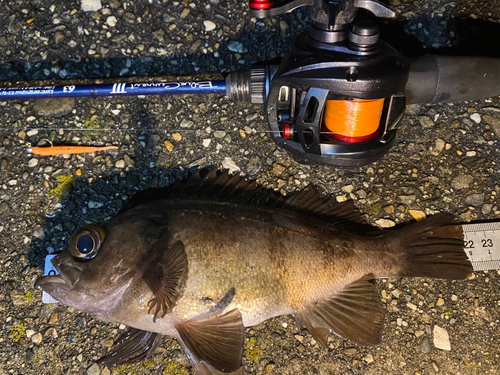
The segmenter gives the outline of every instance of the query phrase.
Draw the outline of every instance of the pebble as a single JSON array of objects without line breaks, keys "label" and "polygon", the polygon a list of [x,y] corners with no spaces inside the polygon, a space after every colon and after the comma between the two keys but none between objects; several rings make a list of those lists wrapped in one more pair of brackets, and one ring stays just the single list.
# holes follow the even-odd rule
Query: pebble
[{"label": "pebble", "polygon": [[341,189],[343,192],[350,193],[352,192],[354,187],[352,186],[354,185],[345,185],[347,186],[343,186]]},{"label": "pebble", "polygon": [[51,98],[49,99],[39,99],[35,100],[33,106],[34,110],[39,116],[54,117],[61,117],[66,115],[72,112],[75,106],[76,100],[75,98]]},{"label": "pebble", "polygon": [[29,160],[28,165],[31,168],[33,168],[38,165],[39,160],[35,158],[33,158]]},{"label": "pebble", "polygon": [[107,338],[102,341],[102,345],[105,347],[109,347],[108,348],[113,346],[114,342],[115,341],[111,338]]},{"label": "pebble", "polygon": [[389,219],[384,219],[382,218],[375,221],[375,224],[381,228],[388,228],[393,227],[395,226],[395,222]]},{"label": "pebble", "polygon": [[431,364],[433,369],[435,373],[438,373],[439,372],[439,368],[436,362],[434,361],[432,361]]},{"label": "pebble", "polygon": [[205,31],[211,31],[215,29],[216,28],[216,24],[213,22],[209,20],[205,20],[207,21],[204,21]]},{"label": "pebble", "polygon": [[164,140],[164,144],[166,148],[169,152],[172,152],[174,148],[172,143],[170,141],[166,140],[165,142]]},{"label": "pebble", "polygon": [[12,303],[16,306],[23,306],[27,304],[27,302],[25,298],[25,294],[23,292],[15,290],[14,290],[10,292],[10,297],[12,301]]},{"label": "pebble", "polygon": [[479,193],[481,194],[472,194],[466,197],[465,202],[469,205],[474,206],[476,207],[481,205],[484,203],[485,195],[484,193]]},{"label": "pebble", "polygon": [[433,336],[434,346],[439,349],[450,351],[451,350],[451,346],[448,333],[446,329],[442,328],[437,325],[434,325],[433,332]]},{"label": "pebble", "polygon": [[258,173],[262,168],[262,162],[259,156],[255,155],[251,157],[246,167],[247,173],[250,175],[254,175]]},{"label": "pebble", "polygon": [[161,42],[165,41],[164,40],[165,33],[163,29],[159,29],[151,33]]},{"label": "pebble", "polygon": [[295,337],[294,335],[295,339],[299,341],[299,342],[303,342],[304,338],[302,335],[295,335]]},{"label": "pebble", "polygon": [[357,349],[355,348],[348,348],[344,350],[344,353],[347,355],[354,355],[357,351]]},{"label": "pebble", "polygon": [[399,201],[404,204],[406,205],[410,205],[414,203],[416,199],[416,197],[413,193],[413,195],[402,195],[398,196]]},{"label": "pebble", "polygon": [[374,362],[374,359],[372,354],[368,354],[367,356],[363,357],[363,361],[364,361],[369,364]]},{"label": "pebble", "polygon": [[115,16],[109,16],[106,20],[107,26],[108,24],[111,28],[112,27],[116,26],[117,22],[118,22]]},{"label": "pebble", "polygon": [[452,182],[452,187],[457,190],[470,188],[469,187],[469,185],[473,182],[473,178],[471,175],[461,174],[453,179]]},{"label": "pebble", "polygon": [[116,160],[115,167],[121,169],[125,168],[126,165],[125,160],[121,159],[117,161]]},{"label": "pebble", "polygon": [[106,367],[101,371],[101,375],[109,375],[111,374],[109,369]]},{"label": "pebble", "polygon": [[230,157],[225,157],[222,162],[222,167],[229,170],[229,173],[233,173],[238,172],[241,170],[236,164]]},{"label": "pebble", "polygon": [[28,137],[31,137],[38,134],[38,129],[34,129],[27,131],[27,133],[26,133]]},{"label": "pebble", "polygon": [[8,170],[10,165],[10,163],[8,159],[3,158],[0,163],[0,170]]},{"label": "pebble", "polygon": [[416,210],[410,210],[408,211],[415,220],[418,221],[424,220],[426,218],[426,214],[422,211]]},{"label": "pebble", "polygon": [[54,312],[56,313],[52,313],[49,320],[49,324],[54,325],[52,324],[57,324],[58,322],[58,313]]},{"label": "pebble", "polygon": [[64,32],[60,31],[57,31],[54,35],[54,42],[56,45],[61,43],[64,40],[65,36]]},{"label": "pebble", "polygon": [[211,139],[203,139],[202,143],[204,147],[209,147],[209,146],[211,143]]},{"label": "pebble", "polygon": [[84,12],[93,11],[97,11],[101,9],[102,7],[101,0],[81,0],[81,7]]},{"label": "pebble", "polygon": [[479,124],[481,121],[481,115],[480,117],[479,113],[474,113],[470,115],[470,119],[474,121],[475,123]]},{"label": "pebble", "polygon": [[425,128],[430,128],[435,126],[434,121],[428,116],[420,116],[419,119],[419,121],[422,127]]},{"label": "pebble", "polygon": [[172,139],[177,142],[181,141],[182,139],[182,135],[179,133],[173,133],[172,135]]},{"label": "pebble", "polygon": [[54,328],[52,327],[46,330],[44,335],[47,337],[57,338],[58,336],[57,330]]},{"label": "pebble", "polygon": [[125,154],[124,157],[125,162],[128,167],[135,168],[136,165],[135,162],[129,155]]},{"label": "pebble", "polygon": [[229,51],[240,53],[244,53],[248,51],[247,50],[243,45],[241,42],[235,41],[234,40],[230,42],[227,47]]},{"label": "pebble", "polygon": [[497,118],[492,116],[486,115],[484,115],[483,118],[487,124],[488,123],[491,126],[493,130],[497,137],[500,137],[500,119]]},{"label": "pebble", "polygon": [[443,298],[438,298],[438,300],[436,304],[438,306],[442,306],[446,303],[445,302]]},{"label": "pebble", "polygon": [[271,373],[274,369],[277,366],[273,363],[270,363],[266,365],[265,368],[266,373]]},{"label": "pebble", "polygon": [[437,152],[441,152],[444,148],[445,146],[445,141],[441,139],[436,139],[435,144],[434,150]]},{"label": "pebble", "polygon": [[36,332],[34,330],[28,329],[25,333],[28,339],[30,339]]},{"label": "pebble", "polygon": [[87,375],[99,375],[101,372],[99,367],[97,363],[95,363],[87,369]]},{"label": "pebble", "polygon": [[37,345],[41,343],[43,338],[41,334],[39,333],[36,334],[31,337],[31,341],[35,344],[37,344]]},{"label": "pebble", "polygon": [[429,338],[428,337],[424,337],[420,345],[420,348],[421,352],[427,354],[431,352],[433,348],[432,344]]},{"label": "pebble", "polygon": [[188,8],[184,8],[180,15],[180,18],[183,19],[189,15],[190,11],[190,9]]},{"label": "pebble", "polygon": [[88,204],[88,208],[93,209],[99,208],[103,207],[103,203],[95,201],[89,201]]},{"label": "pebble", "polygon": [[482,211],[483,214],[487,214],[491,213],[493,206],[492,204],[484,204],[481,211]]},{"label": "pebble", "polygon": [[224,138],[226,136],[226,132],[221,130],[215,130],[213,134],[215,138]]},{"label": "pebble", "polygon": [[273,170],[274,174],[279,175],[283,173],[286,169],[285,167],[278,163],[274,163],[273,166]]},{"label": "pebble", "polygon": [[189,128],[193,126],[194,124],[194,122],[190,120],[186,119],[183,119],[180,124],[180,127],[183,128]]}]

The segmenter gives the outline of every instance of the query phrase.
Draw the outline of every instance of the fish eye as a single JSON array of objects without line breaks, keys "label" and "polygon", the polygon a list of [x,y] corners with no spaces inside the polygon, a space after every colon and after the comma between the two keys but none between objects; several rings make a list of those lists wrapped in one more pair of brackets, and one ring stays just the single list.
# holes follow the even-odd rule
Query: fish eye
[{"label": "fish eye", "polygon": [[102,242],[104,238],[104,231],[100,228],[96,226],[85,226],[78,229],[72,237],[70,244],[69,249],[72,255],[76,258],[84,260],[89,260],[96,256],[100,248]]}]

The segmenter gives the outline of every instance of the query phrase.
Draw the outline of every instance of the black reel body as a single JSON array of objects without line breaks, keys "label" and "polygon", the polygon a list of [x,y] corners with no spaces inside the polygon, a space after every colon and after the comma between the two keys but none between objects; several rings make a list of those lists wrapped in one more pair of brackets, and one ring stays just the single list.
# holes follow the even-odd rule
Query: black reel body
[{"label": "black reel body", "polygon": [[[310,29],[298,36],[271,80],[266,102],[268,118],[274,141],[291,153],[298,162],[309,164],[327,164],[336,166],[351,167],[366,165],[380,158],[390,149],[403,116],[406,104],[404,92],[410,69],[409,61],[386,43],[378,39],[379,34],[377,24],[369,20],[354,20],[360,6],[384,17],[394,14],[383,5],[374,1],[349,0],[333,4],[316,0],[311,9],[311,16],[314,22]],[[265,14],[266,10],[259,10],[260,14]]]}]

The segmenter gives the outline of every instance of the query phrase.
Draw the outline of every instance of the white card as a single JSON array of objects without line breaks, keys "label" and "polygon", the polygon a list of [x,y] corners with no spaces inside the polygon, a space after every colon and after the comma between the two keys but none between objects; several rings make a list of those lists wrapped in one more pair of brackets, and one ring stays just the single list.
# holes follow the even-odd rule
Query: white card
[{"label": "white card", "polygon": [[[57,255],[47,255],[45,259],[44,274],[45,275],[57,275],[58,273],[51,262],[51,259],[55,257]],[[53,298],[47,293],[44,290],[42,293],[42,302],[45,303],[58,303],[58,301]]]}]

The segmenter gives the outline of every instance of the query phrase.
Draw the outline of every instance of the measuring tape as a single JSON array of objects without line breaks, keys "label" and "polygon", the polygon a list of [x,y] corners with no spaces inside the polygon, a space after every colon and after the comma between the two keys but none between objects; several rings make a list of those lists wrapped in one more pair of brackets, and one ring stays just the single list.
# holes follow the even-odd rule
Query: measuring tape
[{"label": "measuring tape", "polygon": [[[495,270],[500,269],[500,222],[490,222],[479,224],[463,224],[464,240],[464,248],[473,266],[474,271]],[[46,255],[45,262],[44,275],[54,275],[58,273],[50,261],[57,255]],[[45,292],[42,293],[42,302],[47,303],[56,303],[58,302]]]},{"label": "measuring tape", "polygon": [[479,271],[500,269],[500,222],[487,222],[489,223],[473,224],[464,224],[462,225],[464,233],[464,250],[468,256],[473,266],[474,271]]}]

